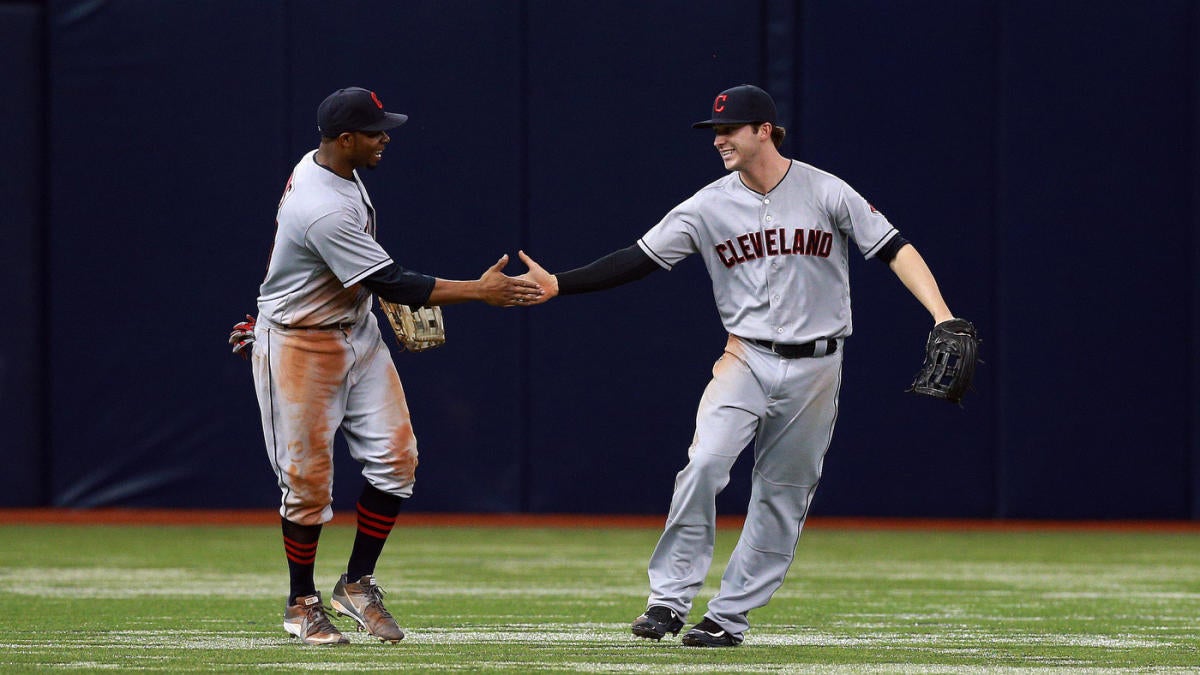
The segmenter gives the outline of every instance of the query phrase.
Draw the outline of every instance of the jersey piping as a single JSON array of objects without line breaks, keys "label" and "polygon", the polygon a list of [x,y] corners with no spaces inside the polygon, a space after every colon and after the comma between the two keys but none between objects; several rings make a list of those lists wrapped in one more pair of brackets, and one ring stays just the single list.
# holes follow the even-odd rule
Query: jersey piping
[{"label": "jersey piping", "polygon": [[367,269],[343,283],[343,286],[347,288],[355,284],[360,282],[365,278],[383,269],[394,262],[389,258],[372,267]]},{"label": "jersey piping", "polygon": [[898,229],[892,228],[889,232],[884,235],[876,244],[870,247],[864,255],[864,257],[869,259],[875,256],[878,251],[886,245],[894,236],[898,234]]},{"label": "jersey piping", "polygon": [[669,263],[665,260],[649,247],[641,237],[637,241],[640,248],[652,259],[660,266],[669,271],[673,269],[673,265]]}]

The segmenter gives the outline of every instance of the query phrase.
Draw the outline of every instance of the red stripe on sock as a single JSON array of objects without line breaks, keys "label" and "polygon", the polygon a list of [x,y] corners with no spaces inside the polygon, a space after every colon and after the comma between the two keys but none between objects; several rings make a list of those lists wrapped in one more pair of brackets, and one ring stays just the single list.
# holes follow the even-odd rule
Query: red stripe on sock
[{"label": "red stripe on sock", "polygon": [[283,539],[285,547],[296,550],[297,552],[306,553],[311,553],[316,551],[318,544],[318,542],[305,543],[297,542],[285,536]]},{"label": "red stripe on sock", "polygon": [[364,508],[360,502],[357,506],[358,515],[358,519],[360,523],[365,520],[370,521],[373,526],[379,528],[385,528],[390,531],[396,521],[396,516],[386,516],[372,512]]},{"label": "red stripe on sock", "polygon": [[297,564],[306,565],[312,565],[315,561],[317,546],[317,542],[307,543],[300,543],[285,537],[283,538],[286,557],[291,561]]},{"label": "red stripe on sock", "polygon": [[358,527],[358,532],[377,539],[386,540],[390,534],[391,528],[383,529],[375,528],[368,524],[363,522],[359,522]]},{"label": "red stripe on sock", "polygon": [[357,521],[358,527],[358,531],[363,534],[377,539],[386,540],[394,526],[396,520],[395,516],[389,517],[374,513],[365,508],[360,504],[358,504],[358,516]]}]

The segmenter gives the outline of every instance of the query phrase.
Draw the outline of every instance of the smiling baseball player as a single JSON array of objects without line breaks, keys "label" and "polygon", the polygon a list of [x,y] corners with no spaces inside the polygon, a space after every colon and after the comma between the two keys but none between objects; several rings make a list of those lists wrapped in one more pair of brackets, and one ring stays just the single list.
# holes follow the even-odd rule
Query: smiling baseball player
[{"label": "smiling baseball player", "polygon": [[306,644],[346,644],[348,640],[329,620],[313,579],[321,526],[332,518],[334,434],[341,430],[351,455],[362,465],[363,487],[357,503],[357,531],[346,569],[334,586],[330,601],[333,609],[354,619],[361,629],[384,642],[399,642],[405,635],[384,605],[373,571],[404,500],[412,494],[418,453],[403,386],[371,311],[372,295],[416,308],[476,300],[499,306],[514,306],[537,299],[542,291],[536,284],[503,275],[506,255],[475,281],[452,281],[414,272],[398,265],[376,241],[376,212],[357,170],[376,168],[391,140],[386,131],[404,124],[408,116],[387,112],[375,92],[352,86],[332,93],[317,108],[320,147],[305,154],[294,167],[278,206],[275,241],[258,300],[259,315],[236,325],[230,340],[234,353],[251,356],[266,448],[282,494],[280,510],[284,550],[289,568],[290,590],[284,612],[283,628]]},{"label": "smiling baseball player", "polygon": [[648,609],[631,624],[635,636],[656,639],[680,632],[712,563],[716,521],[715,496],[728,484],[730,469],[747,444],[755,440],[752,491],[742,534],[702,619],[681,638],[688,647],[730,647],[743,642],[750,610],[766,605],[785,578],[819,480],[837,416],[844,342],[852,333],[848,261],[852,241],[861,255],[886,263],[938,324],[952,317],[934,278],[915,248],[902,238],[888,220],[840,178],[778,153],[786,132],[778,123],[774,101],[761,88],[742,84],[717,95],[709,118],[693,126],[715,131],[714,146],[729,174],[705,187],[672,210],[633,245],[577,269],[552,276],[522,251],[528,277],[547,289],[546,297],[602,290],[672,267],[691,254],[699,254],[707,268],[720,318],[730,335],[699,405],[688,464],[678,475],[664,531],[650,559]]}]

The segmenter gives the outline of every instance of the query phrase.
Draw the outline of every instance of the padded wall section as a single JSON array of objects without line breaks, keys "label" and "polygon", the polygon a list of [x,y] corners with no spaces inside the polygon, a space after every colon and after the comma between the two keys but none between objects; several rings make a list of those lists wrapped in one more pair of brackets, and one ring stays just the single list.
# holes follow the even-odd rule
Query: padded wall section
[{"label": "padded wall section", "polygon": [[1191,281],[1190,328],[1190,343],[1187,350],[1191,357],[1189,398],[1191,455],[1188,473],[1190,477],[1190,515],[1192,519],[1200,519],[1200,400],[1200,358],[1195,357],[1200,351],[1200,266],[1200,2],[1192,2],[1189,39],[1191,46],[1190,68],[1192,73],[1189,97],[1191,128],[1189,135],[1191,155],[1190,162],[1191,198],[1189,204],[1189,212],[1191,216],[1191,265],[1186,275]]},{"label": "padded wall section", "polygon": [[[329,2],[289,2],[289,86],[297,101],[289,110],[293,155],[316,146],[315,107],[329,92],[346,85],[374,89],[388,108],[410,115],[409,122],[394,131],[380,168],[363,175],[379,215],[378,239],[401,266],[448,279],[476,279],[506,252],[515,261],[521,233],[520,113],[526,93],[521,89],[520,3],[427,0],[423,2],[362,2],[338,6],[339,21],[329,22]],[[421,455],[414,496],[406,509],[445,511],[516,511],[521,505],[520,456],[524,445],[519,344],[524,332],[522,311],[474,303],[445,307],[448,341],[439,349],[418,354],[395,352],[395,361],[405,388]],[[337,504],[357,496],[357,465],[339,453]],[[513,275],[524,269],[513,262],[506,271]]]},{"label": "padded wall section", "polygon": [[1195,122],[1194,97],[1197,79],[1189,32],[1192,3],[1179,0],[1137,5],[1083,2],[1001,2],[1003,46],[1001,57],[998,241],[1000,327],[994,349],[1003,370],[999,393],[1005,500],[997,515],[1014,517],[1123,518],[1187,517],[1189,509],[1188,423],[1195,402],[1184,364],[1196,358],[1194,344],[1158,337],[1178,335],[1189,322],[1189,300],[1195,281],[1189,258],[1195,204],[1189,201],[1194,154],[1187,140]]},{"label": "padded wall section", "polygon": [[[855,334],[848,343],[839,422],[814,514],[873,515],[1089,518],[1183,518],[1200,516],[1200,425],[1196,347],[1200,342],[1200,169],[1200,0],[1166,0],[1150,4],[973,0],[770,0],[738,6],[714,2],[444,1],[337,3],[315,0],[179,3],[50,0],[43,8],[11,3],[0,7],[0,52],[6,65],[0,113],[21,170],[0,183],[10,210],[0,279],[9,316],[45,316],[45,331],[8,331],[0,341],[0,420],[8,431],[4,500],[65,506],[268,507],[277,504],[248,366],[228,354],[228,328],[253,307],[273,237],[275,208],[289,169],[316,142],[315,107],[336,87],[364,85],[412,120],[394,133],[381,167],[364,176],[380,215],[379,239],[401,265],[446,278],[473,279],[500,256],[523,247],[553,271],[564,271],[631,244],[675,205],[724,173],[708,132],[692,130],[718,91],[743,82],[763,83],[778,94],[789,154],[843,177],[883,211],[930,263],[954,312],[976,321],[984,339],[977,389],[962,409],[902,393],[919,365],[929,318],[885,266],[852,259]],[[674,475],[686,462],[698,401],[725,340],[703,264],[695,259],[617,290],[561,299],[523,312],[468,304],[446,308],[450,342],[427,354],[395,353],[422,452],[412,510],[666,513]],[[358,467],[339,446],[335,507],[350,508],[359,490]],[[723,514],[744,510],[751,467],[744,456],[718,503]]]},{"label": "padded wall section", "polygon": [[[515,53],[517,14],[502,5],[483,12],[473,5],[362,3],[338,11],[350,21],[329,23],[327,3],[163,5],[153,9],[115,3],[61,3],[54,7],[53,29],[56,163],[54,261],[67,274],[55,278],[55,297],[72,298],[82,284],[110,304],[60,305],[55,314],[55,502],[64,505],[144,504],[254,506],[277,504],[278,496],[265,456],[248,367],[228,355],[224,339],[232,322],[252,312],[273,236],[274,210],[289,170],[302,153],[316,146],[315,107],[326,94],[341,86],[368,86],[413,120],[397,132],[381,169],[365,177],[381,216],[380,239],[402,265],[448,278],[476,278],[517,239],[515,155],[517,60],[494,55]],[[397,357],[423,453],[419,493],[422,509],[505,510],[516,508],[516,412],[515,343],[520,317],[488,307],[448,309],[451,345],[429,355]],[[352,477],[358,468],[339,447],[337,507],[352,505],[362,481]],[[79,324],[105,327],[105,332],[70,330]]]},{"label": "padded wall section", "polygon": [[285,99],[283,14],[278,3],[246,3],[220,0],[201,3],[50,2],[50,15],[50,204],[50,366],[54,504],[60,506],[270,506],[279,500],[265,455],[248,365],[230,356],[225,341],[232,323],[251,312],[269,248],[274,210],[284,180],[280,167],[289,102]]},{"label": "padded wall section", "polygon": [[[670,1],[603,3],[532,2],[529,20],[529,252],[551,271],[565,271],[635,242],[672,207],[724,173],[709,131],[692,130],[691,123],[708,117],[712,99],[720,90],[745,82],[762,82],[759,42],[760,18],[750,6]],[[702,262],[691,258],[674,269],[607,292],[559,298],[530,312],[531,429],[528,508],[533,511],[666,513],[674,474],[685,465],[698,401],[725,340]],[[734,484],[727,491],[736,507],[745,509],[746,487]]]},{"label": "padded wall section", "polygon": [[10,318],[10,329],[0,332],[0,428],[4,429],[3,453],[5,470],[0,471],[0,506],[31,506],[44,500],[43,467],[45,460],[42,430],[42,420],[45,385],[41,370],[43,354],[42,231],[43,148],[42,47],[42,9],[34,5],[0,5],[0,62],[6,65],[0,72],[0,127],[5,130],[8,166],[0,183],[0,203],[4,203],[4,245],[0,247],[0,313]]},{"label": "padded wall section", "polygon": [[803,6],[799,44],[803,66],[803,118],[789,133],[799,158],[840,176],[883,212],[929,263],[952,310],[974,322],[985,339],[978,383],[962,408],[904,393],[922,361],[924,340],[932,324],[928,314],[884,264],[851,254],[854,335],[847,341],[840,412],[822,484],[813,506],[814,514],[880,514],[989,516],[995,505],[996,426],[993,413],[995,380],[1006,365],[993,348],[998,330],[994,299],[994,194],[996,18],[990,2],[809,1]]}]

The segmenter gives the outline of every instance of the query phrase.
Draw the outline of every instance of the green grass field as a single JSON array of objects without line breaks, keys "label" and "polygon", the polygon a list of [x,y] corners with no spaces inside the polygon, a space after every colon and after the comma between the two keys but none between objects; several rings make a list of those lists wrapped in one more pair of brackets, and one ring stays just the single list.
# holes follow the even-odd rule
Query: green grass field
[{"label": "green grass field", "polygon": [[[304,647],[280,628],[287,574],[276,527],[0,525],[0,672],[59,670],[248,671],[686,672],[927,673],[1080,672],[1200,672],[1200,535],[1155,533],[806,530],[788,580],[769,606],[755,612],[744,646],[711,651],[680,646],[677,638],[653,642],[633,639],[627,625],[642,609],[647,588],[644,567],[659,532],[652,529],[403,527],[394,532],[377,573],[391,609],[409,635],[399,645],[385,645],[353,632],[348,647]],[[349,525],[329,525],[321,542],[317,576],[326,596],[343,566],[354,530]],[[722,530],[713,572],[690,620],[698,620],[738,533]]]}]

